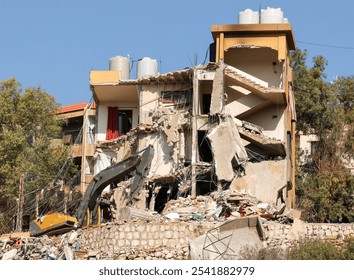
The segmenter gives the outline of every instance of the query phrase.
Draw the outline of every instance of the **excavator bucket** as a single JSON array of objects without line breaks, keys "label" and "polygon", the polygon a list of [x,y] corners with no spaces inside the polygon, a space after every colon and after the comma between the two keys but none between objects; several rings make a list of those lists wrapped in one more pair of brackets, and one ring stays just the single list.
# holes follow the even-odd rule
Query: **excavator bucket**
[{"label": "excavator bucket", "polygon": [[43,216],[30,222],[30,236],[38,236],[46,234],[47,235],[54,235],[64,233],[69,231],[78,227],[78,222],[76,218],[69,215],[63,214],[55,212]]}]

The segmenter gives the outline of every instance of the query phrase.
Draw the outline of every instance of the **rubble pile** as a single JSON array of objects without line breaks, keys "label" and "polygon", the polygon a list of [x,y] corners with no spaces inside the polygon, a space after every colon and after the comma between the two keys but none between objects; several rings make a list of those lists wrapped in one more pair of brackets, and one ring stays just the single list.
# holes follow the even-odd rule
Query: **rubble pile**
[{"label": "rubble pile", "polygon": [[79,251],[79,246],[76,242],[79,231],[73,231],[73,232],[58,236],[49,237],[46,235],[39,237],[14,237],[8,236],[0,238],[0,259],[3,260],[71,260],[75,259],[75,251]]},{"label": "rubble pile", "polygon": [[260,215],[262,218],[282,221],[287,222],[291,222],[290,219],[283,215],[286,207],[287,206],[283,203],[278,206],[260,201],[255,197],[245,191],[237,191],[228,189],[220,193],[216,192],[210,194],[210,196],[196,196],[180,197],[176,200],[171,200],[167,202],[162,214],[167,220],[180,221],[202,220],[213,221],[221,221],[253,215]]},{"label": "rubble pile", "polygon": [[[151,249],[131,249],[121,250],[112,258],[118,260],[170,260],[168,259],[175,260],[186,260],[190,258],[189,254],[189,250],[188,246],[178,249],[169,249],[164,247]],[[101,257],[105,259],[105,255],[102,254]]]}]

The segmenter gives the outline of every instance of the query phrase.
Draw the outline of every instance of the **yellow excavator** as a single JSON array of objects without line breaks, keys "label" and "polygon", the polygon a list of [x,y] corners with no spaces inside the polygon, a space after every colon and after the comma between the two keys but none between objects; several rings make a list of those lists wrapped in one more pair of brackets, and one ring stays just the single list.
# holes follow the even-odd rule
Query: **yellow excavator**
[{"label": "yellow excavator", "polygon": [[64,233],[77,228],[97,227],[101,225],[101,208],[108,207],[101,198],[102,191],[111,183],[121,181],[126,176],[131,174],[134,176],[130,194],[127,203],[128,205],[139,192],[143,186],[146,175],[150,167],[154,152],[154,148],[150,145],[145,149],[136,154],[105,169],[98,173],[91,181],[83,197],[75,216],[72,216],[56,212],[50,213],[30,222],[30,236],[53,235]]}]

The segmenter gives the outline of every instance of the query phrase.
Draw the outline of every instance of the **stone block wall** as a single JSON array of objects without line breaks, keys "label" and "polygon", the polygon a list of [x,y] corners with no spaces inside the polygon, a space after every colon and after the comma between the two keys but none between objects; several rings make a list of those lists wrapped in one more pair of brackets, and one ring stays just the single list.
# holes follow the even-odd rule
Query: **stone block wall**
[{"label": "stone block wall", "polygon": [[331,241],[342,241],[346,238],[354,238],[354,223],[346,224],[313,223],[306,223],[299,220],[295,220],[294,224],[283,224],[273,221],[264,222],[263,226],[266,234],[265,245],[271,247],[277,247],[288,248],[292,246],[300,241],[305,240],[315,240],[317,239]]},{"label": "stone block wall", "polygon": [[[116,223],[103,224],[100,228],[90,228],[81,231],[77,239],[80,249],[76,252],[76,256],[80,259],[80,251],[85,252],[84,259],[113,259],[130,260],[135,259],[148,260],[171,259],[183,260],[190,259],[190,253],[189,242],[193,239],[204,234],[208,231],[220,225],[215,222],[201,221],[177,222],[155,221],[151,222],[139,221],[126,222],[120,221]],[[291,224],[283,224],[276,221],[263,221],[263,225],[265,236],[263,244],[266,247],[276,247],[284,249],[291,248],[302,240],[311,239],[317,239],[328,240],[340,244],[345,238],[354,237],[354,224],[323,224],[307,223],[297,220]]]},{"label": "stone block wall", "polygon": [[105,224],[98,228],[92,228],[83,230],[80,234],[77,241],[81,250],[88,251],[88,257],[94,259],[152,259],[189,259],[189,241],[205,233],[217,225],[213,222],[201,222],[197,221],[189,222],[156,222],[135,221],[127,223],[122,222]]}]

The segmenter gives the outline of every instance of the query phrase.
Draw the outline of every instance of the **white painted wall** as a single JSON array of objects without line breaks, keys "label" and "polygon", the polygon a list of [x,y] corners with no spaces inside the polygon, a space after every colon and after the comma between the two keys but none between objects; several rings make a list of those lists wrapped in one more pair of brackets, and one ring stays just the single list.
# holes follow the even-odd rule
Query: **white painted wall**
[{"label": "white painted wall", "polygon": [[280,104],[279,106],[273,105],[262,110],[244,119],[244,120],[262,127],[264,130],[264,134],[269,137],[273,137],[277,139],[282,141],[286,141],[285,113],[286,112]]},{"label": "white painted wall", "polygon": [[96,134],[96,141],[103,141],[106,139],[106,135],[108,116],[108,107],[111,106],[117,106],[119,111],[119,108],[122,108],[122,110],[133,110],[133,122],[132,124],[133,128],[137,127],[138,125],[138,119],[139,115],[138,102],[100,102],[97,109],[98,111],[98,116]]},{"label": "white painted wall", "polygon": [[[269,48],[236,48],[228,50],[225,54],[225,63],[235,67],[268,83],[269,87],[273,86],[279,88],[283,88],[282,76],[283,78],[283,63],[278,61],[278,52]],[[277,62],[275,66],[273,66],[273,62]]]},{"label": "white painted wall", "polygon": [[[163,96],[160,94],[164,91],[177,91],[189,89],[188,88],[189,85],[185,84],[170,84],[166,85],[162,84],[156,85],[143,85],[140,92],[140,123],[152,123],[152,119],[150,113],[158,108],[160,100],[158,99]],[[165,104],[166,108],[167,107],[173,107],[173,103]],[[160,105],[164,106],[164,104]]]},{"label": "white painted wall", "polygon": [[298,143],[299,147],[302,152],[301,156],[300,157],[300,161],[303,162],[307,159],[305,158],[311,155],[311,142],[316,142],[318,141],[318,137],[314,134],[306,134],[308,135],[303,134],[300,132],[298,136]]},{"label": "white painted wall", "polygon": [[142,86],[142,89],[140,93],[140,123],[152,123],[152,118],[150,114],[152,110],[153,112],[157,107],[158,109],[159,88],[158,86]]}]

